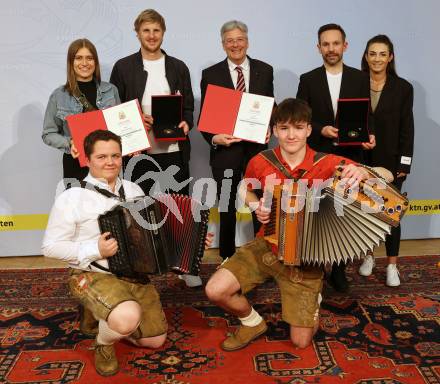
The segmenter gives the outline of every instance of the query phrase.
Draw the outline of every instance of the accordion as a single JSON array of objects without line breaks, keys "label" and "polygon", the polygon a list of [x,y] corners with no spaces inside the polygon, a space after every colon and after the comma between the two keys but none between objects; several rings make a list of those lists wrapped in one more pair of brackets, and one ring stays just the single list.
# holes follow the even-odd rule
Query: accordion
[{"label": "accordion", "polygon": [[307,188],[307,184],[295,183],[274,186],[271,207],[270,222],[264,226],[264,238],[270,243],[278,247],[278,259],[287,265],[314,264],[321,265],[348,261],[365,254],[379,244],[391,230],[391,226],[398,226],[401,219],[409,204],[407,198],[391,185],[382,179],[370,169],[366,168],[373,179],[360,183],[358,192],[346,189],[341,179],[342,167],[336,170],[335,176],[319,188]]},{"label": "accordion", "polygon": [[116,254],[108,258],[109,270],[117,276],[141,280],[148,280],[148,275],[155,274],[162,274],[170,271],[180,274],[198,274],[204,251],[209,215],[209,210],[204,209],[201,204],[187,196],[175,194],[160,194],[154,198],[148,197],[138,198],[121,203],[109,211],[99,216],[98,221],[101,233],[110,232],[118,243],[118,250]]}]

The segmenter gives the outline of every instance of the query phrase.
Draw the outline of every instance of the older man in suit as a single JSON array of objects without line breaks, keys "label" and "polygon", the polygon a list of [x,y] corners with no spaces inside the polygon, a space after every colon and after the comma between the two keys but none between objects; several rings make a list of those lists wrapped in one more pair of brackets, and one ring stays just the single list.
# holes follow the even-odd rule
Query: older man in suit
[{"label": "older man in suit", "polygon": [[[343,63],[343,54],[346,50],[348,45],[345,32],[342,27],[336,24],[325,24],[318,30],[318,49],[323,59],[323,65],[311,71],[301,75],[296,97],[307,101],[312,109],[312,125],[313,131],[309,141],[310,146],[317,151],[335,154],[346,157],[358,162],[363,162],[363,151],[375,147],[375,139],[371,125],[369,141],[359,146],[339,146],[335,145],[338,134],[335,121],[337,110],[337,103],[339,98],[370,98],[368,77],[362,72]],[[333,264],[330,282],[337,291],[344,292],[348,290],[348,282],[345,275],[345,263]]]},{"label": "older man in suit", "polygon": [[[219,238],[220,248],[220,256],[225,259],[235,254],[235,235],[236,217],[235,202],[237,187],[242,178],[243,173],[249,160],[267,146],[259,144],[246,142],[227,134],[216,134],[202,133],[211,148],[210,153],[210,162],[213,176],[217,184],[217,192],[220,203],[220,234]],[[261,95],[273,97],[273,67],[265,63],[247,56],[248,45],[248,27],[241,21],[233,20],[224,24],[221,29],[221,36],[223,48],[227,55],[226,59],[210,67],[203,70],[201,82],[201,100],[202,108],[208,84],[215,85]],[[231,183],[229,199],[225,204],[221,204],[225,199],[221,192],[226,190],[230,182]]]}]

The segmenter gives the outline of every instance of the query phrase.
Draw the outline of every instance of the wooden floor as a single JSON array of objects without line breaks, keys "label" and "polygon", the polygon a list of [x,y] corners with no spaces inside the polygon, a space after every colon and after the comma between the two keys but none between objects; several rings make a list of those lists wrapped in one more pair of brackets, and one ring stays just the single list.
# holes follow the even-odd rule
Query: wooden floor
[{"label": "wooden floor", "polygon": [[[55,259],[51,259],[40,256],[25,256],[21,257],[0,257],[0,269],[19,269],[52,268],[65,267],[66,263]],[[421,240],[405,240],[401,242],[400,255],[405,256],[433,255],[440,253],[440,239],[425,239]],[[205,252],[203,263],[219,263],[221,260],[218,254],[218,249],[210,249]],[[375,253],[376,256],[385,256],[385,251],[383,244]]]}]

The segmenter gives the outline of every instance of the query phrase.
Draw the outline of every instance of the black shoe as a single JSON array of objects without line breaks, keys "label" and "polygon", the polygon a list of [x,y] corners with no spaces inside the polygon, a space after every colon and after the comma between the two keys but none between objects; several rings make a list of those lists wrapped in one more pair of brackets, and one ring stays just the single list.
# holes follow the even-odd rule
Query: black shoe
[{"label": "black shoe", "polygon": [[342,264],[333,264],[329,282],[334,289],[338,292],[344,293],[348,292],[349,288],[349,283],[346,277],[345,272],[345,264],[340,263]]}]

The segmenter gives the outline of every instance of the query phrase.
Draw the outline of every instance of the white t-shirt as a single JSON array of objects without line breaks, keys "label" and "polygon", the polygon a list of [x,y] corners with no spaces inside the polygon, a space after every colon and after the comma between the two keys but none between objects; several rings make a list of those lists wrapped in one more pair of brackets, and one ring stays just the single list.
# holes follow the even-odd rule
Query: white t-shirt
[{"label": "white t-shirt", "polygon": [[337,74],[332,74],[327,71],[326,70],[327,79],[329,87],[333,109],[334,115],[336,118],[337,108],[337,102],[339,97],[341,85],[342,77],[342,72],[341,72]]},{"label": "white t-shirt", "polygon": [[[148,74],[147,80],[142,100],[142,109],[144,113],[151,115],[151,96],[156,95],[169,95],[171,92],[170,87],[166,78],[165,65],[165,56],[163,56],[157,60],[143,60],[144,69]],[[174,141],[156,141],[152,129],[147,133],[152,147],[146,152],[154,154],[174,152],[179,151],[178,143]]]}]

